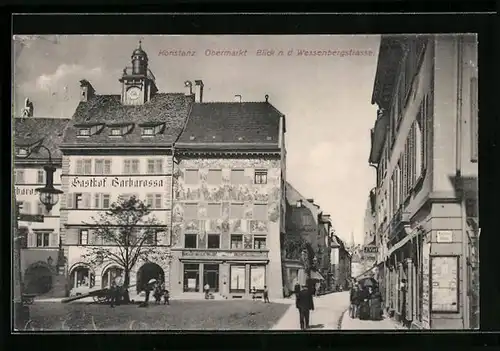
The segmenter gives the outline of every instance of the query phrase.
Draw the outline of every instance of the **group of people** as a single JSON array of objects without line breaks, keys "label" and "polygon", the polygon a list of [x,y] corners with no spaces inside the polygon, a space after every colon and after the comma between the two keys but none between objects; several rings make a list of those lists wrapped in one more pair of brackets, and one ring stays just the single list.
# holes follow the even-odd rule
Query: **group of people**
[{"label": "group of people", "polygon": [[139,307],[147,307],[149,304],[149,299],[152,291],[154,299],[156,304],[160,304],[163,298],[163,305],[170,305],[170,295],[168,290],[166,289],[164,281],[159,276],[159,278],[147,283],[144,288],[145,294],[145,298],[144,302]]},{"label": "group of people", "polygon": [[[264,303],[270,303],[269,297],[269,293],[268,289],[266,285],[264,285],[263,294]],[[252,300],[254,300],[255,301],[257,297],[257,290],[255,286],[253,286],[251,290],[252,296]]]},{"label": "group of people", "polygon": [[383,318],[382,297],[377,285],[372,285],[364,286],[358,282],[354,282],[350,292],[350,318],[358,318],[361,320],[380,320]]}]

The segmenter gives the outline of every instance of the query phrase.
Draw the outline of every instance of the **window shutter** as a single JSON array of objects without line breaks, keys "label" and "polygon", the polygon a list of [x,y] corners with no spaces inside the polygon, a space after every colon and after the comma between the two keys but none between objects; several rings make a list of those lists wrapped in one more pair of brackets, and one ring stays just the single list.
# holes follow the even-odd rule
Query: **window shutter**
[{"label": "window shutter", "polygon": [[72,193],[68,193],[67,196],[67,208],[70,209],[74,208],[74,202],[75,198],[74,195],[76,194]]},{"label": "window shutter", "polygon": [[26,235],[27,235],[27,246],[28,248],[35,247],[35,236],[33,232],[28,231]]},{"label": "window shutter", "polygon": [[422,173],[422,134],[421,125],[419,121],[415,122],[415,143],[414,141],[415,149],[415,179],[419,179]]},{"label": "window shutter", "polygon": [[59,242],[58,241],[58,233],[56,232],[51,232],[50,235],[49,242],[49,246],[52,247],[58,247]]},{"label": "window shutter", "polygon": [[470,120],[471,130],[471,162],[477,162],[478,160],[478,116],[478,108],[477,101],[478,97],[477,93],[478,87],[478,81],[477,77],[472,77],[470,83],[470,101],[471,111],[470,115],[471,121]]}]

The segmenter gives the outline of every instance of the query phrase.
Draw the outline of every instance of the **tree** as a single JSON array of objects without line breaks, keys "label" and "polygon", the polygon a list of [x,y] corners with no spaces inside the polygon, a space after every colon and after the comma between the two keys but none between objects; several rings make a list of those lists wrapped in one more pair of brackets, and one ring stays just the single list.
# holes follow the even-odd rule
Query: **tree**
[{"label": "tree", "polygon": [[[96,246],[89,246],[87,252],[83,257],[88,262],[93,265],[99,265],[105,262],[115,263],[123,268],[124,276],[124,290],[128,289],[130,282],[130,273],[140,258],[146,262],[160,259],[160,253],[157,248],[157,235],[160,225],[156,218],[150,215],[151,214],[149,206],[134,196],[127,199],[121,198],[116,202],[112,204],[109,210],[100,213],[97,219],[93,217],[92,219],[94,223],[89,223],[94,232],[94,240],[104,245]],[[125,299],[128,300],[128,294],[125,294]]]}]

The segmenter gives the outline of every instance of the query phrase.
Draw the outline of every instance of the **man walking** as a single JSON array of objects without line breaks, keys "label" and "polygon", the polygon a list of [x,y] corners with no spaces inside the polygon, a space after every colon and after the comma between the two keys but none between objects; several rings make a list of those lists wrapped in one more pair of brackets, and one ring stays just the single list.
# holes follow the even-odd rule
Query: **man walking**
[{"label": "man walking", "polygon": [[294,289],[296,296],[296,307],[299,311],[300,325],[301,330],[309,329],[310,323],[310,311],[314,310],[313,297],[314,292],[313,287],[309,284],[305,289],[301,289],[299,284],[297,284]]},{"label": "man walking", "polygon": [[353,318],[357,318],[358,305],[359,301],[358,302],[359,296],[359,289],[357,285],[353,283],[353,285],[350,292],[350,304],[351,302],[350,309],[350,317]]},{"label": "man walking", "polygon": [[265,284],[263,294],[264,299],[264,303],[270,303],[269,296],[269,292],[267,287]]}]

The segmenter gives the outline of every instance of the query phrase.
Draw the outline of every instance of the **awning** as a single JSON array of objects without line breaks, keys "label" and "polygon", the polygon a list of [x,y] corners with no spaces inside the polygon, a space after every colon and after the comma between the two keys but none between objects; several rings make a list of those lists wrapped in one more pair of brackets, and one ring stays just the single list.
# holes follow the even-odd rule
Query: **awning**
[{"label": "awning", "polygon": [[311,271],[311,279],[316,280],[325,280],[322,275],[318,272],[314,271]]},{"label": "awning", "polygon": [[420,232],[419,230],[415,230],[410,234],[405,237],[397,243],[392,247],[389,250],[386,255],[386,259],[388,257],[394,252],[404,246],[407,242],[411,240],[419,234]]}]

